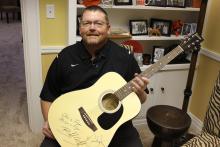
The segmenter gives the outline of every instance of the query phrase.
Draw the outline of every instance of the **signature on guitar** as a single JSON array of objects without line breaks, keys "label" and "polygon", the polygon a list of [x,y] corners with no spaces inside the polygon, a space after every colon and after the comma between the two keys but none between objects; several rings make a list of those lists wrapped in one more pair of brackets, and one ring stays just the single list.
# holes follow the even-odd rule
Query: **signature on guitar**
[{"label": "signature on guitar", "polygon": [[[95,134],[91,136],[88,136],[84,138],[81,138],[80,131],[82,128],[83,127],[80,121],[81,120],[71,118],[71,116],[66,113],[62,113],[59,120],[62,125],[58,131],[61,134],[67,137],[69,139],[65,140],[67,139],[63,140],[69,144],[70,144],[74,145],[78,147],[79,146],[91,146],[91,144],[95,144],[93,145],[103,147],[105,146],[102,141],[102,137],[100,136],[96,136]],[[74,143],[69,141],[73,139],[75,141]]]}]

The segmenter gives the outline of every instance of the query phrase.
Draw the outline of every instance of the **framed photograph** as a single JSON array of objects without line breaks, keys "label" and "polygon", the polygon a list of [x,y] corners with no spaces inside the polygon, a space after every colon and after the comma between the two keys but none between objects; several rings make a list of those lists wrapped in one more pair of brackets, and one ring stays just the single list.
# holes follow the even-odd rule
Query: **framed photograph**
[{"label": "framed photograph", "polygon": [[165,36],[169,36],[171,35],[171,31],[172,21],[170,20],[156,19],[152,18],[151,20],[150,27],[153,28],[159,29],[159,30],[161,34],[161,35]]},{"label": "framed photograph", "polygon": [[136,35],[147,35],[148,21],[146,20],[130,20],[129,23],[130,30],[130,34],[135,36]]},{"label": "framed photograph", "polygon": [[190,34],[192,34],[196,32],[197,30],[197,23],[191,23],[191,27]]},{"label": "framed photograph", "polygon": [[182,29],[181,35],[185,36],[186,35],[190,35],[191,31],[191,27],[192,27],[191,23],[184,23]]},{"label": "framed photograph", "polygon": [[132,0],[114,0],[114,4],[117,5],[132,5]]},{"label": "framed photograph", "polygon": [[159,59],[165,55],[165,48],[158,46],[154,46],[153,48],[152,59],[152,63],[154,63],[158,61]]},{"label": "framed photograph", "polygon": [[166,5],[166,0],[145,0],[145,5],[152,6],[165,7]]},{"label": "framed photograph", "polygon": [[77,32],[76,30],[77,35],[80,35],[79,30],[80,23],[81,15],[77,15]]},{"label": "framed photograph", "polygon": [[166,6],[171,7],[185,7],[186,5],[186,0],[167,0],[166,2]]},{"label": "framed photograph", "polygon": [[151,64],[151,55],[149,54],[143,54],[143,65],[147,65]]}]

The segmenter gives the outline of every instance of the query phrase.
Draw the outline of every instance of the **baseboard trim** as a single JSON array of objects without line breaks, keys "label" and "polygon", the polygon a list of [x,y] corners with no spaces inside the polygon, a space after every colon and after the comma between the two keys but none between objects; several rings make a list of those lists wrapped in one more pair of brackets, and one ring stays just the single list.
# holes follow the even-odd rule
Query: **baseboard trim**
[{"label": "baseboard trim", "polygon": [[191,112],[187,113],[189,114],[192,120],[192,122],[190,128],[194,131],[195,131],[196,134],[200,134],[202,130],[203,124],[204,123],[193,114]]},{"label": "baseboard trim", "polygon": [[134,126],[145,125],[147,125],[147,123],[146,119],[140,118],[142,119],[133,119],[132,122]]},{"label": "baseboard trim", "polygon": [[220,54],[209,50],[204,48],[202,49],[201,49],[200,53],[206,56],[219,62],[220,62]]}]

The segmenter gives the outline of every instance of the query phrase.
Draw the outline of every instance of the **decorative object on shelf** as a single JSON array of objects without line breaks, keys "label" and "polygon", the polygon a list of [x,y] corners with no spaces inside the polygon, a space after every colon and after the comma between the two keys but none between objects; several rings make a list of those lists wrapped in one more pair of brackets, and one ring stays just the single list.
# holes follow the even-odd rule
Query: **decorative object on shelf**
[{"label": "decorative object on shelf", "polygon": [[158,61],[159,59],[165,55],[165,48],[158,46],[154,46],[153,48],[152,59],[152,63],[154,63]]},{"label": "decorative object on shelf", "polygon": [[171,20],[159,19],[152,18],[150,23],[150,27],[154,29],[159,29],[159,30],[161,34],[161,35],[166,36],[170,36],[171,34],[171,28],[172,22]]},{"label": "decorative object on shelf", "polygon": [[114,0],[114,4],[117,5],[132,5],[132,0]]},{"label": "decorative object on shelf", "polygon": [[136,0],[136,5],[145,6],[145,0]]},{"label": "decorative object on shelf", "polygon": [[171,7],[185,7],[186,3],[186,0],[167,0],[167,2],[166,6]]},{"label": "decorative object on shelf", "polygon": [[181,35],[189,35],[191,31],[191,23],[184,23],[182,29]]},{"label": "decorative object on shelf", "polygon": [[192,7],[196,8],[200,8],[201,4],[201,1],[203,0],[192,0]]},{"label": "decorative object on shelf", "polygon": [[141,43],[135,40],[128,40],[121,43],[123,45],[128,45],[133,46],[133,53],[136,60],[139,66],[143,66],[143,50],[144,52],[143,46],[140,44]]},{"label": "decorative object on shelf", "polygon": [[112,28],[110,34],[109,33],[109,38],[114,39],[129,38],[131,38],[132,37],[130,33],[130,32],[124,30],[120,28]]},{"label": "decorative object on shelf", "polygon": [[81,0],[81,2],[80,3],[84,5],[86,7],[94,5],[97,5],[101,3],[101,0]]},{"label": "decorative object on shelf", "polygon": [[192,7],[192,1],[194,0],[185,0],[185,6],[188,7]]},{"label": "decorative object on shelf", "polygon": [[147,65],[151,64],[151,55],[149,54],[143,54],[143,65]]},{"label": "decorative object on shelf", "polygon": [[148,27],[148,35],[149,37],[154,36],[161,36],[160,30],[158,28],[154,28]]},{"label": "decorative object on shelf", "polygon": [[191,27],[190,34],[192,34],[196,32],[197,28],[197,23],[191,23]]},{"label": "decorative object on shelf", "polygon": [[135,53],[134,51],[134,57],[140,67],[144,66],[143,65],[143,53]]},{"label": "decorative object on shelf", "polygon": [[109,6],[113,6],[113,0],[102,0],[102,4],[103,6],[107,6],[108,7]]},{"label": "decorative object on shelf", "polygon": [[77,0],[77,4],[82,4],[83,2],[83,0]]},{"label": "decorative object on shelf", "polygon": [[145,0],[145,5],[153,6],[164,7],[166,6],[166,0]]},{"label": "decorative object on shelf", "polygon": [[197,28],[197,24],[195,23],[184,23],[182,29],[181,35],[189,35],[195,33]]},{"label": "decorative object on shelf", "polygon": [[135,35],[133,36],[138,35],[147,35],[148,21],[146,20],[130,20],[129,23],[130,31],[131,35]]},{"label": "decorative object on shelf", "polygon": [[176,35],[177,36],[179,36],[181,34],[183,23],[183,21],[179,20],[177,20],[173,22],[172,25],[172,33]]},{"label": "decorative object on shelf", "polygon": [[140,42],[139,42],[135,40],[125,40],[127,41],[123,41],[121,44],[125,45],[129,45],[133,46],[133,52],[138,53],[143,53],[144,49]]}]

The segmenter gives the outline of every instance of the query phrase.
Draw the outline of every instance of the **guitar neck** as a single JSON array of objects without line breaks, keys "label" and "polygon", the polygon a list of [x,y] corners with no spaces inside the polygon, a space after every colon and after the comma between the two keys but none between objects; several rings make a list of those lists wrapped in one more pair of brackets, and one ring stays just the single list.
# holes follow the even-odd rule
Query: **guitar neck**
[{"label": "guitar neck", "polygon": [[[184,51],[181,47],[182,46],[177,46],[177,47],[167,54],[161,58],[160,59],[160,60],[153,64],[148,68],[139,74],[142,76],[149,78],[155,73],[161,69],[177,56]],[[133,92],[132,89],[131,85],[131,81],[129,81],[129,82],[115,92],[115,95],[120,99],[118,100],[122,100],[126,97],[131,93]]]}]

